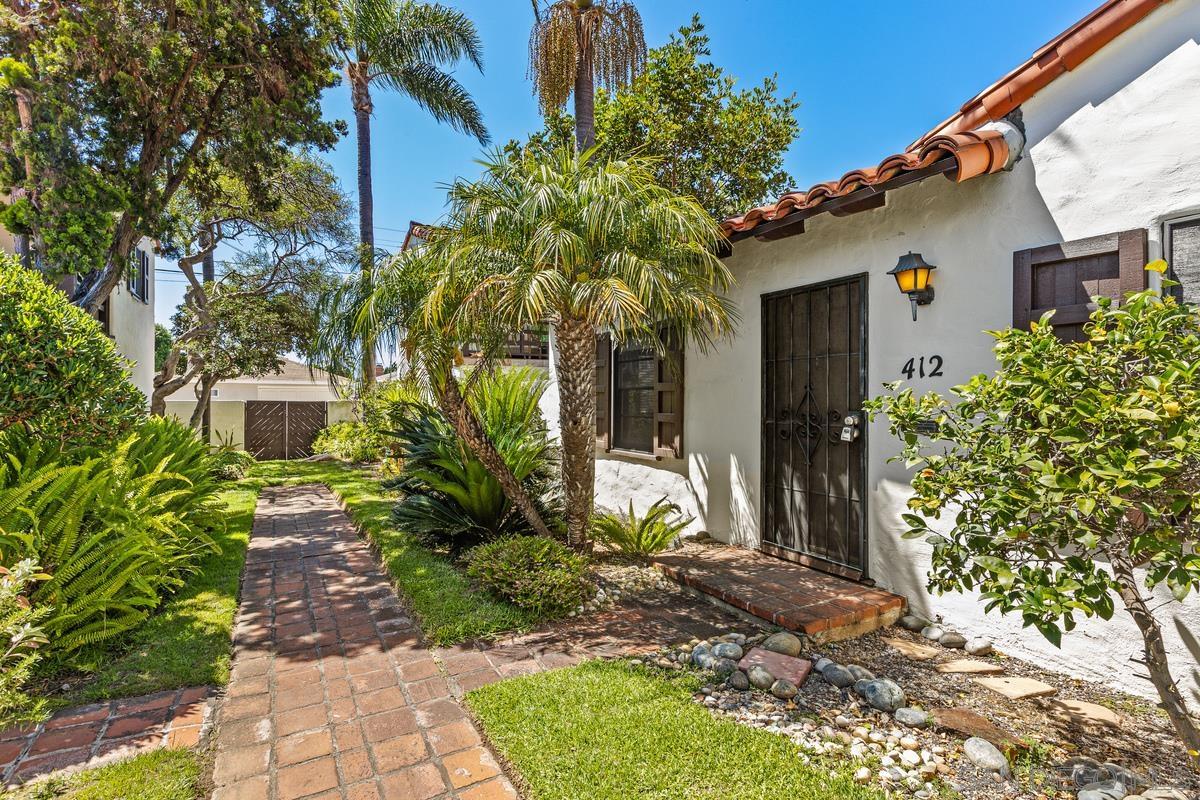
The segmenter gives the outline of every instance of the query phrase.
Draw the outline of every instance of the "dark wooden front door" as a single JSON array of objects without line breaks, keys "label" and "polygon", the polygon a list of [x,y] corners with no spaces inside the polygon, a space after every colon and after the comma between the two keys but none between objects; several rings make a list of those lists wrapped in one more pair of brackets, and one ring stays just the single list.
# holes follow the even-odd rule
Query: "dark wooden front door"
[{"label": "dark wooden front door", "polygon": [[[865,573],[865,432],[861,409],[866,387],[866,276],[858,276],[762,296],[763,372],[763,483],[764,504],[763,551],[856,578]],[[857,416],[857,421],[843,437],[846,417]]]},{"label": "dark wooden front door", "polygon": [[259,401],[246,401],[244,417],[246,450],[260,460],[305,458],[312,454],[312,444],[317,433],[326,426],[327,408],[325,402]]}]

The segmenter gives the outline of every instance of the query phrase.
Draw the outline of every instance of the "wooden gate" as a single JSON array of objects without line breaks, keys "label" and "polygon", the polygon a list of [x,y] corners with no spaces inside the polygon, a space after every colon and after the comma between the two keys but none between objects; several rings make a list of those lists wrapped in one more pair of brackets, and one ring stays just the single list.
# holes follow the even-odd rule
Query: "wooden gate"
[{"label": "wooden gate", "polygon": [[327,425],[327,407],[325,402],[277,401],[246,401],[244,415],[246,450],[260,460],[305,458],[312,454],[312,445],[315,435]]},{"label": "wooden gate", "polygon": [[865,573],[865,433],[861,408],[866,388],[866,276],[858,276],[762,296],[763,388],[762,452],[764,495],[763,552],[858,579]]}]

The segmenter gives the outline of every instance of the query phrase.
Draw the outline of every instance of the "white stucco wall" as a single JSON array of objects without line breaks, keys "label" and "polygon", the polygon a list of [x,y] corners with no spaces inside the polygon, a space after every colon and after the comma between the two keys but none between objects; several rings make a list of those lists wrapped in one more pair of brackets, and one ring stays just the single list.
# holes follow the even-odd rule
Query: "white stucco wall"
[{"label": "white stucco wall", "polygon": [[152,240],[144,238],[137,246],[149,256],[147,299],[143,301],[134,296],[128,289],[127,281],[122,279],[110,296],[110,332],[120,353],[132,362],[131,380],[147,398],[147,406],[153,389],[154,359],[154,329],[155,257]]},{"label": "white stucco wall", "polygon": [[[879,394],[883,383],[901,378],[900,369],[910,357],[942,355],[945,376],[910,381],[914,389],[945,391],[976,373],[994,369],[990,338],[982,331],[1009,326],[1012,312],[1012,255],[1015,250],[1134,228],[1149,229],[1152,259],[1158,256],[1161,220],[1200,208],[1200,45],[1200,1],[1180,0],[1156,12],[1073,73],[1064,76],[1022,108],[1028,148],[1011,172],[955,185],[939,177],[888,194],[886,208],[841,218],[823,215],[807,220],[805,234],[773,242],[741,241],[728,262],[739,283],[732,294],[743,317],[738,335],[708,357],[688,352],[683,461],[632,464],[602,456],[597,468],[598,504],[646,506],[664,492],[695,509],[704,528],[719,538],[754,548],[760,542],[761,294],[863,273],[868,273],[868,391]],[[1120,612],[1113,621],[1085,623],[1065,637],[1061,651],[1014,619],[983,615],[981,604],[970,594],[931,598],[923,590],[930,552],[924,543],[901,540],[899,514],[910,491],[904,467],[885,462],[897,450],[881,419],[867,429],[869,572],[881,586],[906,595],[915,609],[944,618],[967,633],[991,635],[1002,649],[1065,672],[1153,697],[1143,669],[1131,661],[1142,649],[1136,629]],[[1200,637],[1200,601],[1193,597],[1184,607],[1168,605],[1161,612],[1171,658],[1188,698],[1200,708],[1200,646],[1190,653],[1186,641]],[[937,265],[935,303],[921,308],[917,323],[887,271],[910,249]]]},{"label": "white stucco wall", "polygon": [[[327,402],[337,401],[342,399],[337,392],[324,381],[303,382],[293,381],[273,381],[269,375],[257,380],[245,378],[217,383],[216,388],[219,394],[213,399],[221,401],[271,400]],[[167,398],[168,402],[195,402],[195,383],[191,382],[178,389]]]}]

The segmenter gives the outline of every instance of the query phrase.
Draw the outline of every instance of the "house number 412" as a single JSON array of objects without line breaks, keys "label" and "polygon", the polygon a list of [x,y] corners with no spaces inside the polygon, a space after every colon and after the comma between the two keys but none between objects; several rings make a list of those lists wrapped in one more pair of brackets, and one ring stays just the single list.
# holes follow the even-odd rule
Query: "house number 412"
[{"label": "house number 412", "polygon": [[916,376],[921,378],[942,376],[943,357],[935,354],[928,356],[910,357],[901,368],[901,372],[907,380],[911,380]]}]

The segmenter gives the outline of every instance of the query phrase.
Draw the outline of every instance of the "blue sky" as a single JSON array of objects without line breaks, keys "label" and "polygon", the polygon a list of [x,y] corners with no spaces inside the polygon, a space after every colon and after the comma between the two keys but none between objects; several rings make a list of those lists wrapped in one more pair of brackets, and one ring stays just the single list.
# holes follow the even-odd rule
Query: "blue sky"
[{"label": "blue sky", "polygon": [[[802,105],[797,113],[802,131],[787,154],[786,165],[800,189],[838,176],[850,169],[875,164],[885,155],[897,152],[1097,5],[1099,0],[1008,0],[1001,15],[993,4],[973,2],[946,5],[912,0],[858,0],[776,3],[739,0],[643,0],[639,4],[651,48],[699,12],[711,37],[712,59],[746,86],[776,72],[782,91],[796,94]],[[480,147],[474,140],[434,123],[409,99],[376,91],[373,136],[376,241],[383,248],[397,247],[410,220],[435,221],[444,209],[443,185],[458,176],[476,175]],[[446,0],[474,19],[484,43],[485,73],[462,66],[456,73],[479,103],[494,142],[502,143],[540,127],[539,114],[526,77],[527,43],[532,14],[528,0]],[[182,297],[182,277],[171,263],[159,263],[155,317],[165,323]],[[349,193],[355,192],[355,142],[352,134],[327,156]],[[340,85],[325,96],[324,109],[329,118],[350,119],[349,91]]]}]

